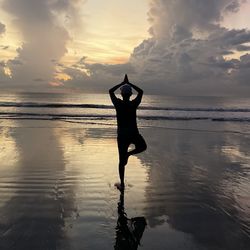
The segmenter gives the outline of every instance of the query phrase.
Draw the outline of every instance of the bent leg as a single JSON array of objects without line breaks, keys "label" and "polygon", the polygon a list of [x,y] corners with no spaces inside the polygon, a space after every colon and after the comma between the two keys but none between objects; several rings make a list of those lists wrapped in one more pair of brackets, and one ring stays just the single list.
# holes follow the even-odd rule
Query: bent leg
[{"label": "bent leg", "polygon": [[134,137],[136,138],[133,138],[133,140],[132,144],[136,145],[135,146],[135,149],[134,149],[129,152],[128,151],[128,156],[140,153],[146,150],[147,148],[146,142],[145,141],[143,137],[139,134]]}]

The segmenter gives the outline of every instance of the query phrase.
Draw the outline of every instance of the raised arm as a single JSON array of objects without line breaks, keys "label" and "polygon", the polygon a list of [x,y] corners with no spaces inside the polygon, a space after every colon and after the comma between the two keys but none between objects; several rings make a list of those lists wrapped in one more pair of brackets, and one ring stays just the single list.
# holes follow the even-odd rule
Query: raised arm
[{"label": "raised arm", "polygon": [[143,94],[143,90],[137,86],[129,82],[127,75],[128,74],[126,74],[123,82],[111,88],[109,91],[110,96],[113,104],[115,105],[116,101],[117,103],[118,98],[116,97],[114,92],[119,88],[125,84],[126,84],[130,85],[133,89],[137,91],[137,93],[138,93],[136,97],[133,101],[135,102],[137,106],[140,104]]},{"label": "raised arm", "polygon": [[126,84],[128,84],[134,89],[139,93],[137,94],[143,95],[143,90],[137,86],[129,82]]},{"label": "raised arm", "polygon": [[118,84],[110,89],[109,90],[109,94],[113,104],[115,105],[116,102],[118,98],[116,97],[114,92],[123,85],[126,83],[123,82],[119,84]]},{"label": "raised arm", "polygon": [[143,90],[137,86],[129,82],[126,84],[128,84],[134,89],[138,92],[138,93],[135,99],[134,100],[135,104],[136,102],[137,107],[141,102],[143,94]]}]

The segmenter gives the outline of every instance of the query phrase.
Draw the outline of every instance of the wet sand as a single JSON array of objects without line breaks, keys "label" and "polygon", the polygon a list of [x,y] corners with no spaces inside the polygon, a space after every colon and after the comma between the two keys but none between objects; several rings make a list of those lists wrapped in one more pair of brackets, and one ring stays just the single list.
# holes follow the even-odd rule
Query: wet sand
[{"label": "wet sand", "polygon": [[[120,192],[113,186],[118,180],[117,163],[118,159],[116,141],[115,128],[104,128],[89,127],[55,121],[3,121],[0,125],[1,142],[0,167],[1,173],[0,180],[0,249],[42,249],[114,249],[117,239],[116,229],[118,216],[117,206],[120,201]],[[219,132],[217,123],[211,123],[207,127],[194,125],[190,122],[174,122],[169,121],[170,126],[174,129],[152,128],[145,128],[141,130],[149,146],[146,152],[130,159],[126,171],[126,188],[124,196],[124,206],[127,217],[146,217],[147,224],[138,249],[172,249],[230,249],[250,249],[250,187],[249,183],[250,171],[250,135],[246,133]],[[223,130],[228,130],[223,124]]]}]

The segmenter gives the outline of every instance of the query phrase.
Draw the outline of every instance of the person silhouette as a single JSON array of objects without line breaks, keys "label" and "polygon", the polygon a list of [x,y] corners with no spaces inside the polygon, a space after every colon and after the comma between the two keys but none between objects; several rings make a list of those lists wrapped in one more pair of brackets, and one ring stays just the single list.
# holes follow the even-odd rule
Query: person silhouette
[{"label": "person silhouette", "polygon": [[137,250],[144,232],[146,225],[147,225],[145,217],[140,217],[128,218],[124,207],[124,190],[121,190],[120,197],[120,199],[118,203],[118,216],[116,230],[116,239],[114,247],[115,250]]},{"label": "person silhouette", "polygon": [[[125,166],[127,165],[128,159],[131,155],[137,154],[142,152],[146,150],[147,146],[145,140],[139,132],[137,125],[136,114],[137,109],[141,102],[143,94],[143,90],[131,83],[130,83],[126,74],[123,82],[113,87],[109,91],[110,97],[113,104],[116,110],[117,124],[117,139],[119,155],[119,170],[120,184],[116,186],[120,189],[125,189],[124,180]],[[137,94],[136,99],[130,100],[132,93],[132,89],[137,90]],[[116,98],[115,91],[120,88],[122,99]],[[131,144],[134,144],[135,148],[129,152],[128,149]]]}]

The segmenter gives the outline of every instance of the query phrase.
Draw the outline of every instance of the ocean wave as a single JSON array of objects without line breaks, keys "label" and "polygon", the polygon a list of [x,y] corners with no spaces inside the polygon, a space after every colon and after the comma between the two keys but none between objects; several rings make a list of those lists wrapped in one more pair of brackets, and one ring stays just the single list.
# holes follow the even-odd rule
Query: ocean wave
[{"label": "ocean wave", "polygon": [[[58,103],[45,103],[25,102],[0,102],[0,107],[10,107],[31,108],[71,108],[92,109],[114,109],[113,105],[88,104],[80,104]],[[159,110],[166,111],[187,111],[216,112],[250,112],[250,108],[226,108],[210,107],[206,108],[196,107],[164,107],[146,106],[142,106],[138,108],[141,110]]]},{"label": "ocean wave", "polygon": [[0,102],[0,107],[12,107],[31,108],[83,108],[102,109],[111,109],[114,107],[111,105],[107,105],[89,104],[78,104],[60,103],[43,103],[25,102]]},{"label": "ocean wave", "polygon": [[[85,120],[113,120],[117,117],[114,115],[108,115],[86,114],[63,114],[41,113],[43,114],[36,113],[32,113],[24,112],[26,113],[8,112],[3,112],[1,113],[0,114],[0,119],[25,119],[48,120],[80,120],[84,121]],[[139,115],[137,119],[146,120],[200,120],[222,121],[243,122],[250,122],[250,117],[222,117],[200,116],[181,116],[169,115],[165,116],[143,115]]]}]

